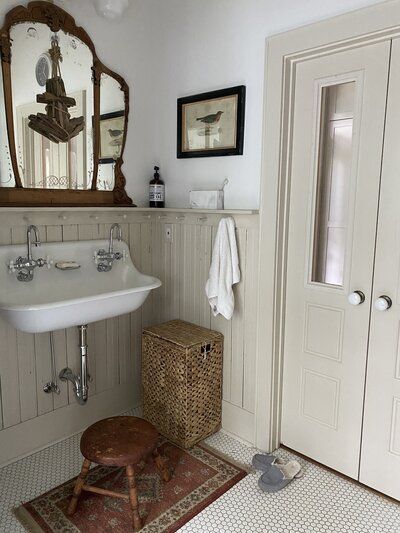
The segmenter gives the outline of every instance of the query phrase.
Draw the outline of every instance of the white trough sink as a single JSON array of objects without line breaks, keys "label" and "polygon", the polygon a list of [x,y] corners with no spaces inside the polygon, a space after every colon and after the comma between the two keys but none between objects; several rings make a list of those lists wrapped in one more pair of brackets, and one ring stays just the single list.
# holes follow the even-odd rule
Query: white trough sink
[{"label": "white trough sink", "polygon": [[[57,330],[85,324],[131,312],[139,308],[144,302],[152,289],[158,288],[161,284],[160,279],[140,273],[132,263],[127,244],[123,241],[115,243],[114,251],[125,253],[125,258],[114,262],[110,272],[98,272],[93,256],[100,249],[108,250],[109,241],[104,240],[88,241],[44,243],[39,247],[33,247],[33,259],[48,258],[54,263],[49,267],[35,268],[33,281],[22,282],[17,279],[16,273],[9,272],[8,264],[19,256],[26,256],[26,244],[20,245],[0,246],[0,313],[4,319],[17,329],[25,332],[36,333]],[[60,270],[55,267],[56,263],[63,261],[76,261],[81,267],[75,270]]]}]

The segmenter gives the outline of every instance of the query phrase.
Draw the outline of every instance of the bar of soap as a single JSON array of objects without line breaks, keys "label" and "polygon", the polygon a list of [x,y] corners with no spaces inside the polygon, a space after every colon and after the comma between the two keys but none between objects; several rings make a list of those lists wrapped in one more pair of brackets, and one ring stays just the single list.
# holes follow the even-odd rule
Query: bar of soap
[{"label": "bar of soap", "polygon": [[60,261],[55,263],[55,265],[57,269],[64,270],[72,270],[79,269],[81,265],[74,261]]}]

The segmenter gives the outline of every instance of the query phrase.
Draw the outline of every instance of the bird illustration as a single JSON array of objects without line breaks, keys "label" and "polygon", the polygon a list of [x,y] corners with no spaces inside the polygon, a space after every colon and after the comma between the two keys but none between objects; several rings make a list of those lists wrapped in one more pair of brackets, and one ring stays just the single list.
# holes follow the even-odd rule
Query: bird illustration
[{"label": "bird illustration", "polygon": [[196,121],[199,121],[207,125],[213,125],[219,122],[220,119],[223,113],[223,111],[218,111],[217,113],[208,115],[203,117],[196,118]]},{"label": "bird illustration", "polygon": [[111,137],[117,137],[123,134],[123,130],[118,129],[112,130],[114,129],[108,129],[108,132]]}]

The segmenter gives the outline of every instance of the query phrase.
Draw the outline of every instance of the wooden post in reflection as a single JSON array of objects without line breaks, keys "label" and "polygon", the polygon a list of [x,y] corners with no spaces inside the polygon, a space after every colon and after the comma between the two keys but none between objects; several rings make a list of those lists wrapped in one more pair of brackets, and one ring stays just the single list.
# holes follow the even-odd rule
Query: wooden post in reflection
[{"label": "wooden post in reflection", "polygon": [[100,85],[101,79],[101,67],[96,59],[92,68],[93,74],[93,89],[94,107],[93,130],[93,172],[91,188],[93,190],[97,190],[97,183],[100,152],[100,107],[101,89]]}]

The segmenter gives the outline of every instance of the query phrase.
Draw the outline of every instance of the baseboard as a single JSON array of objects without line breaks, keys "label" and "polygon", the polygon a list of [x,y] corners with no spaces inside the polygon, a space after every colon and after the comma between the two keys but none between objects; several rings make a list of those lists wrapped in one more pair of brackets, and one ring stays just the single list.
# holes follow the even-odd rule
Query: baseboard
[{"label": "baseboard", "polygon": [[125,384],[101,393],[89,398],[88,402],[84,407],[75,403],[0,431],[0,467],[36,452],[68,437],[82,431],[89,425],[102,418],[119,414],[135,406],[136,395],[133,384]]},{"label": "baseboard", "polygon": [[243,409],[223,400],[222,409],[222,428],[236,438],[245,442],[246,444],[254,446],[255,434],[255,415]]}]

